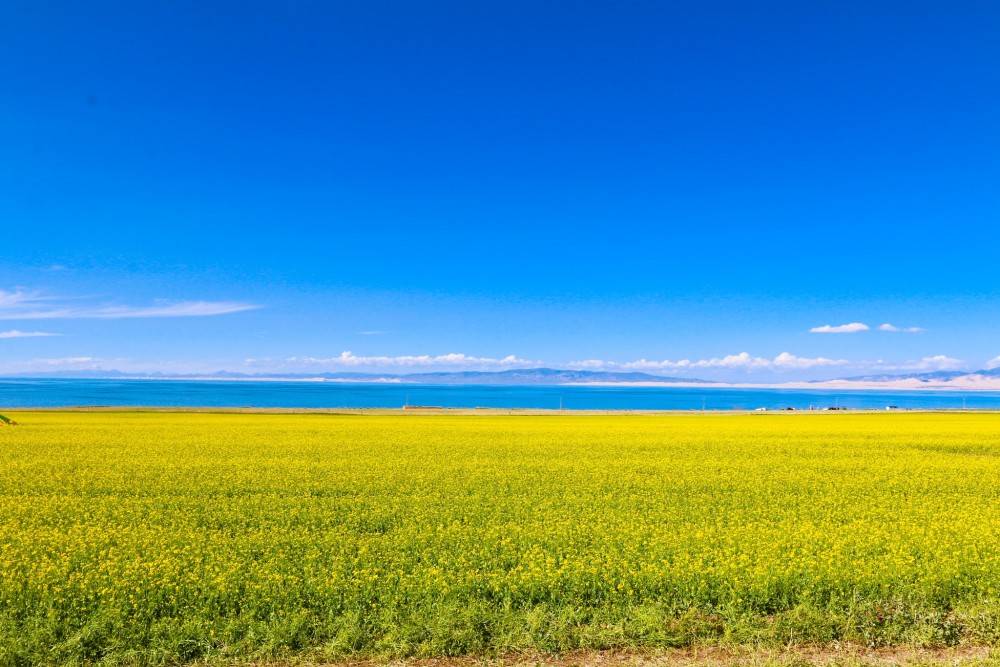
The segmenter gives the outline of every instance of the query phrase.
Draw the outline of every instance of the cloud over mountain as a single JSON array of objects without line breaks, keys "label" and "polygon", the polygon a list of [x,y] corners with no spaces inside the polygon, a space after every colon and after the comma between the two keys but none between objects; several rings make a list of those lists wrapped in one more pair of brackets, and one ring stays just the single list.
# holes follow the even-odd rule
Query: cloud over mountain
[{"label": "cloud over mountain", "polygon": [[427,355],[377,356],[359,356],[349,351],[344,351],[339,356],[326,358],[308,357],[289,357],[286,362],[318,366],[351,367],[400,367],[450,366],[471,367],[507,367],[531,365],[537,363],[512,355],[502,358],[479,357],[458,353],[453,353],[435,356]]},{"label": "cloud over mountain", "polygon": [[800,357],[784,351],[773,359],[750,355],[747,351],[741,353],[693,361],[688,359],[655,361],[646,360],[645,358],[629,362],[618,362],[593,359],[589,360],[569,362],[566,366],[570,368],[591,369],[601,369],[614,368],[634,370],[672,370],[695,369],[727,369],[746,370],[769,369],[805,369],[826,366],[845,365],[851,363],[846,360],[838,360],[821,357],[812,358]]}]

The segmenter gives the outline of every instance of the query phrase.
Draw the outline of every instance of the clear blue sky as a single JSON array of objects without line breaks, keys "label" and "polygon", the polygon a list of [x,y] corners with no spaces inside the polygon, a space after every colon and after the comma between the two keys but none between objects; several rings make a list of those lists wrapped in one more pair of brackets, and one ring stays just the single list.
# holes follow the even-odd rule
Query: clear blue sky
[{"label": "clear blue sky", "polygon": [[[781,379],[833,377],[876,369],[982,368],[1000,354],[1000,5],[994,2],[218,2],[59,2],[12,0],[0,6],[0,372],[93,367],[173,371],[412,370],[530,366],[632,368],[691,377]],[[855,323],[869,327],[851,334],[809,331]],[[919,332],[877,330],[883,323]]]}]

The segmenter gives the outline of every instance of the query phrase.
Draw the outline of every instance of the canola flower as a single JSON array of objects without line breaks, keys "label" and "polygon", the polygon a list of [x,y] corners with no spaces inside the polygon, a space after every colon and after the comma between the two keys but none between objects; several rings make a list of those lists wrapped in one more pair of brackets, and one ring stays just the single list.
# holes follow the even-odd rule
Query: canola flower
[{"label": "canola flower", "polygon": [[571,416],[381,416],[34,412],[14,415],[19,427],[0,431],[0,665],[98,663],[164,664],[205,658],[250,659],[273,656],[446,655],[515,650],[687,645],[708,642],[769,643],[849,641],[935,645],[1000,638],[1000,414]]}]

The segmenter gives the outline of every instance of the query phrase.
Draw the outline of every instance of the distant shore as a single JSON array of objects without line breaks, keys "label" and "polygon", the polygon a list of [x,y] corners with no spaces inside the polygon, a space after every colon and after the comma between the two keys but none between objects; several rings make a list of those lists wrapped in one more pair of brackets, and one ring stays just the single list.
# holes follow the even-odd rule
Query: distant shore
[{"label": "distant shore", "polygon": [[706,390],[723,389],[812,390],[853,391],[907,391],[1000,392],[1000,377],[990,377],[973,374],[949,380],[923,380],[915,378],[905,378],[883,381],[838,379],[822,381],[804,381],[777,383],[752,383],[652,381],[582,381],[555,383],[536,382],[520,384],[516,383],[464,382],[417,382],[396,378],[374,379],[360,378],[356,379],[313,377],[230,377],[208,376],[128,376],[81,378],[26,377],[0,377],[0,382],[7,381],[17,382],[35,380],[146,381],[244,383],[325,383],[342,385],[349,384],[405,386],[442,386],[451,387],[474,386],[507,387],[622,387],[677,388]]},{"label": "distant shore", "polygon": [[889,410],[876,408],[766,409],[670,409],[666,410],[620,409],[555,409],[533,408],[457,408],[435,407],[379,408],[331,408],[239,407],[105,406],[31,407],[10,407],[0,406],[0,413],[9,415],[19,413],[91,413],[116,413],[120,412],[258,414],[280,414],[370,416],[382,415],[387,416],[411,415],[416,416],[444,415],[451,416],[551,416],[618,415],[622,416],[693,415],[817,415],[926,413],[969,414],[1000,414],[1000,409],[986,408],[900,408]]},{"label": "distant shore", "polygon": [[828,390],[843,390],[920,391],[925,390],[942,391],[1000,391],[1000,378],[984,378],[977,380],[965,377],[949,381],[926,381],[915,379],[905,379],[885,381],[834,380],[814,382],[760,383],[679,383],[633,382],[608,383],[604,382],[575,383],[567,386],[614,386],[665,387],[715,389]]}]

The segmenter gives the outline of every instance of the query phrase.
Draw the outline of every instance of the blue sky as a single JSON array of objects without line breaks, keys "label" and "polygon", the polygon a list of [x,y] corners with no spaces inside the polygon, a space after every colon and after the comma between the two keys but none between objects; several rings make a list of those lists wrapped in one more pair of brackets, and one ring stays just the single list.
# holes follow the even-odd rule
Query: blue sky
[{"label": "blue sky", "polygon": [[[784,380],[1000,364],[997,256],[1000,240],[1000,6],[991,2],[882,3],[444,2],[59,3],[13,1],[0,7],[0,229],[0,373],[101,367],[127,370],[289,372],[356,370],[500,369],[526,365],[622,369],[714,379]],[[815,332],[855,323],[867,330]]]}]

